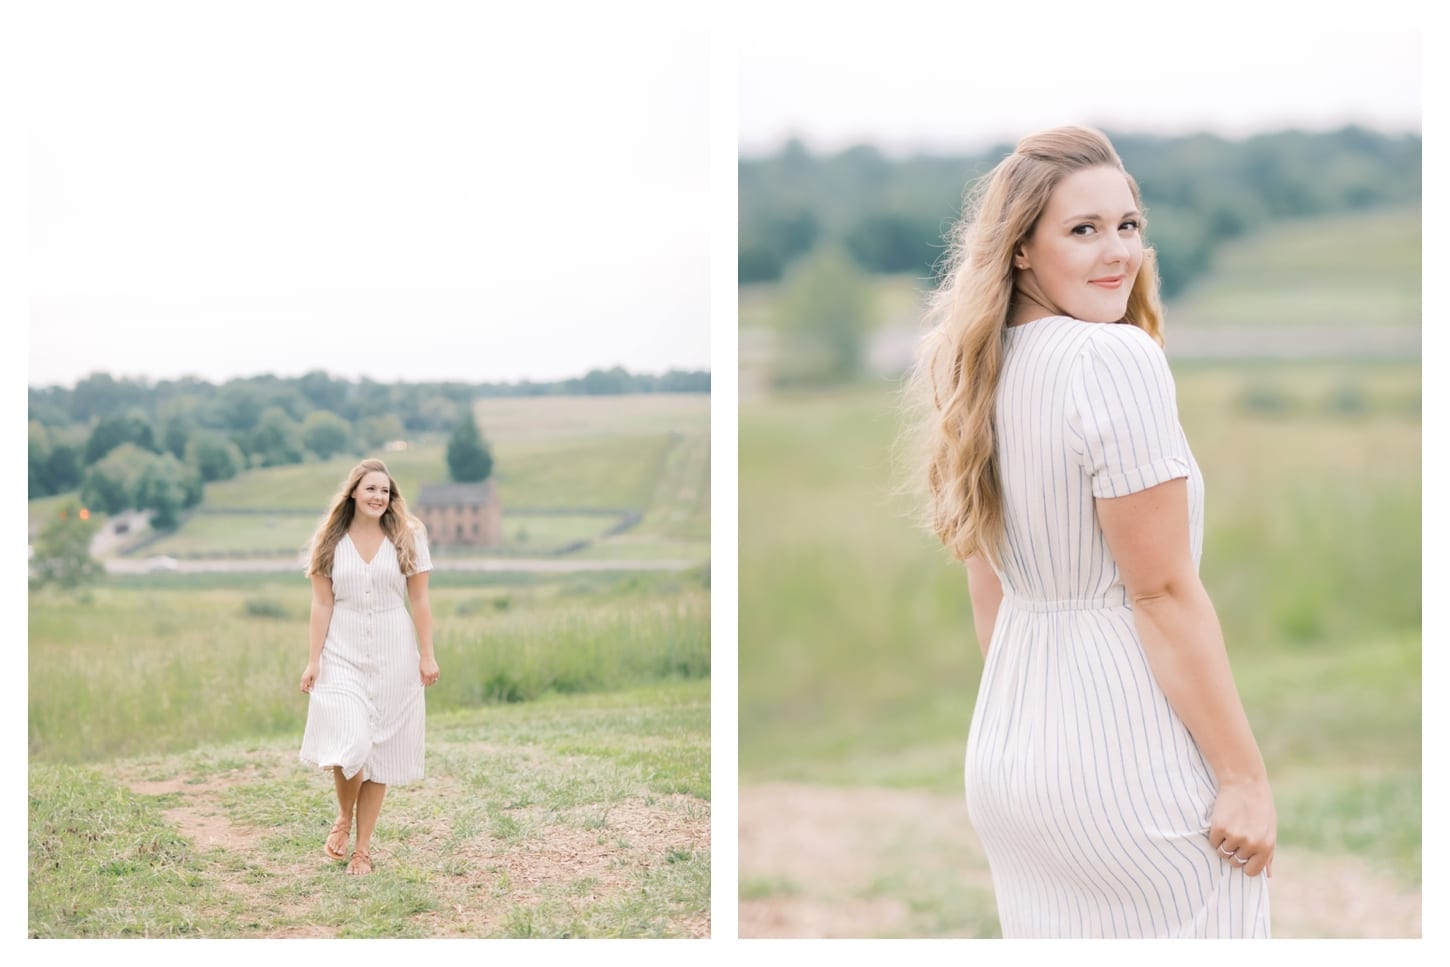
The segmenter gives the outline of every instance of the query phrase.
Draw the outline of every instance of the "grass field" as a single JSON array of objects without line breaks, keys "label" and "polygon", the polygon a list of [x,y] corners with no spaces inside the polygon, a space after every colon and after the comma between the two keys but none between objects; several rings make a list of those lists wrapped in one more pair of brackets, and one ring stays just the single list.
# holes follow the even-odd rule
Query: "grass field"
[{"label": "grass field", "polygon": [[[1208,524],[1202,572],[1225,629],[1235,674],[1274,779],[1283,846],[1325,857],[1351,856],[1414,890],[1420,880],[1420,475],[1419,370],[1415,365],[1266,365],[1249,367],[1183,366],[1176,371],[1183,423],[1206,479]],[[813,396],[777,397],[742,407],[740,434],[740,748],[742,790],[767,789],[778,783],[959,797],[962,757],[980,668],[964,574],[913,522],[914,504],[894,492],[901,478],[891,459],[899,411],[885,388],[865,388]],[[974,931],[971,899],[956,895],[927,929],[938,935]],[[774,898],[787,907],[802,884],[751,877],[742,899]],[[895,895],[864,871],[861,880],[878,884],[850,902]],[[1356,407],[1349,415],[1336,408],[1346,386],[1355,388]],[[1281,407],[1264,413],[1264,386],[1272,387]]]},{"label": "grass field", "polygon": [[[557,573],[436,571],[429,583],[441,680],[428,690],[427,780],[390,791],[374,842],[378,873],[360,881],[322,858],[320,846],[336,809],[330,778],[296,762],[308,699],[296,687],[306,656],[310,591],[302,574],[187,573],[114,576],[77,595],[44,590],[29,593],[30,935],[41,937],[700,937],[709,935],[709,689],[710,667],[708,398],[694,396],[483,402],[506,511],[504,553],[551,553],[568,543],[592,541],[578,556],[694,562],[688,570]],[[208,488],[206,512],[141,554],[288,554],[304,543],[325,501],[355,460],[254,471]],[[436,441],[386,456],[406,497],[442,474],[443,445]],[[31,517],[55,512],[55,501],[36,502]],[[619,535],[605,532],[636,517],[639,522]]]},{"label": "grass field", "polygon": [[1373,211],[1278,223],[1260,233],[1224,247],[1214,263],[1213,272],[1192,285],[1169,311],[1174,326],[1256,327],[1265,325],[1328,328],[1344,325],[1418,328],[1421,322],[1421,212],[1415,209],[1406,211]]},{"label": "grass field", "polygon": [[29,937],[708,937],[710,896],[708,682],[667,682],[617,693],[430,714],[426,780],[389,790],[373,841],[374,875],[356,879],[322,856],[321,845],[337,809],[329,777],[296,761],[296,741],[276,738],[210,745],[188,753],[127,758],[89,765],[32,763],[29,802]]}]

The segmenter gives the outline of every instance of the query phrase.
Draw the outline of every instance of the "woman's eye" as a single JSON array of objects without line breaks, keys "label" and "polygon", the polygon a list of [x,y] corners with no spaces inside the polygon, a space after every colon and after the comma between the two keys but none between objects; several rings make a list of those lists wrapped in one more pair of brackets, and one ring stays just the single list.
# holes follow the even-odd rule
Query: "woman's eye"
[{"label": "woman's eye", "polygon": [[1081,236],[1084,236],[1095,230],[1094,226],[1088,223],[1084,223],[1076,226],[1072,229],[1073,234]]},{"label": "woman's eye", "polygon": [[1120,224],[1120,230],[1138,231],[1140,227],[1140,222],[1134,219],[1130,219]]}]

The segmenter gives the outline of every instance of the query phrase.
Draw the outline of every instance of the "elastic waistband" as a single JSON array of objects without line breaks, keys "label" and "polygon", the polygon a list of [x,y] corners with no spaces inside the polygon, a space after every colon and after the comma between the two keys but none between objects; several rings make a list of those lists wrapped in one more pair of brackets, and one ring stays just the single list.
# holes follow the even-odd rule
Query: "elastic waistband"
[{"label": "elastic waistband", "polygon": [[1018,611],[1029,612],[1044,612],[1113,610],[1130,607],[1125,590],[1123,593],[1094,597],[1047,600],[1027,598],[1004,592],[1003,604]]}]

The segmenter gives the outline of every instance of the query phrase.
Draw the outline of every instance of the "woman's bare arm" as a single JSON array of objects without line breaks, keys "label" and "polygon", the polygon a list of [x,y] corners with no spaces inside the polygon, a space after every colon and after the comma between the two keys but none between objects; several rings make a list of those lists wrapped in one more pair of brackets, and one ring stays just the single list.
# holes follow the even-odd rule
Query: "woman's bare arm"
[{"label": "woman's bare arm", "polygon": [[335,602],[330,576],[315,575],[311,575],[312,594],[309,627],[309,659],[301,679],[300,688],[302,692],[309,692],[315,683],[318,673],[320,660]]},{"label": "woman's bare arm", "polygon": [[1276,839],[1276,817],[1265,764],[1254,737],[1232,675],[1218,618],[1193,562],[1189,536],[1187,481],[1181,477],[1124,497],[1097,499],[1097,516],[1131,601],[1136,625],[1155,678],[1219,779],[1220,791],[1214,810],[1210,840],[1250,860],[1244,871],[1253,877],[1271,863]]},{"label": "woman's bare arm", "polygon": [[407,578],[407,587],[411,612],[417,636],[420,659],[420,680],[425,687],[438,681],[439,671],[434,652],[433,631],[433,619],[428,592],[429,571],[422,571]]},{"label": "woman's bare arm", "polygon": [[1003,593],[999,579],[988,562],[980,556],[973,556],[965,562],[968,575],[969,591],[972,603],[974,628],[983,657],[987,655]]}]

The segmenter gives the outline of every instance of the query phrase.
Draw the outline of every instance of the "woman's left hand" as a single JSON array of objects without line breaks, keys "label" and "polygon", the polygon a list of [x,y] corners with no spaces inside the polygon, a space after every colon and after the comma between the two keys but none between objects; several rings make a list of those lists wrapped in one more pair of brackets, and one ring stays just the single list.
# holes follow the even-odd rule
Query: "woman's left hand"
[{"label": "woman's left hand", "polygon": [[439,667],[435,660],[430,658],[422,658],[420,661],[420,680],[424,686],[431,686],[437,682],[440,674]]}]

